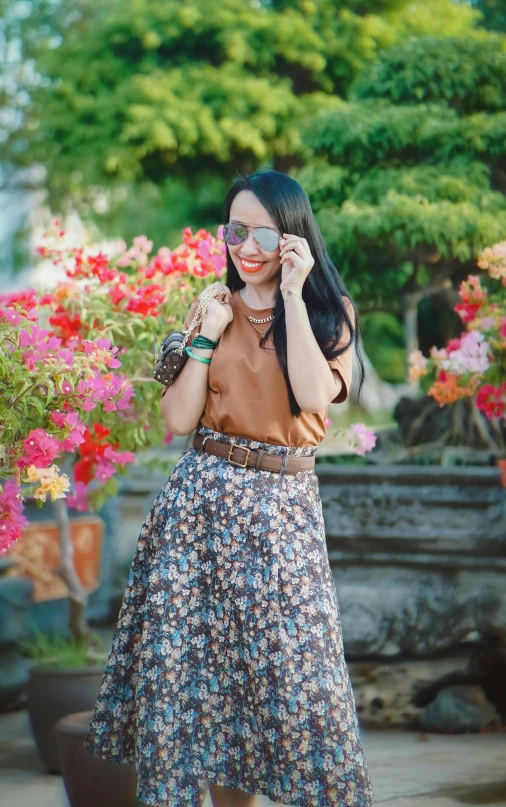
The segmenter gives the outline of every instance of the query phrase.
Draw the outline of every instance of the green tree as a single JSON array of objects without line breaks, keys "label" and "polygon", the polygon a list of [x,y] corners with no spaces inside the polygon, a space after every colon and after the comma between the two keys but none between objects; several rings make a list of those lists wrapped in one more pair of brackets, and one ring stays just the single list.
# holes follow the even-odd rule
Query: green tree
[{"label": "green tree", "polygon": [[454,283],[473,269],[473,258],[483,246],[504,238],[506,175],[506,58],[504,37],[486,34],[477,38],[412,38],[380,53],[376,61],[363,69],[351,88],[349,99],[337,110],[319,116],[306,131],[306,141],[314,155],[296,175],[308,190],[329,246],[353,293],[362,301],[364,313],[380,309],[398,313],[407,300],[417,301],[421,296]]},{"label": "green tree", "polygon": [[331,0],[296,0],[289,2],[190,0],[103,0],[29,0],[22,4],[0,0],[6,11],[6,37],[21,42],[24,63],[34,66],[18,78],[16,97],[9,99],[23,123],[8,135],[8,154],[15,165],[39,162],[47,168],[47,182],[53,204],[69,199],[91,213],[103,188],[108,188],[107,216],[122,208],[128,220],[142,221],[143,211],[158,199],[158,211],[167,210],[167,202],[179,197],[181,180],[203,214],[218,220],[223,184],[236,174],[268,163],[284,171],[305,161],[307,153],[299,132],[320,111],[336,108],[360,70],[384,49],[412,34],[441,32],[445,35],[473,34],[478,14],[473,9],[456,7],[452,0],[428,0],[424,5],[403,0],[357,0],[342,3]]},{"label": "green tree", "polygon": [[506,10],[504,0],[462,0],[480,11],[482,15],[482,23],[487,29],[506,32]]}]

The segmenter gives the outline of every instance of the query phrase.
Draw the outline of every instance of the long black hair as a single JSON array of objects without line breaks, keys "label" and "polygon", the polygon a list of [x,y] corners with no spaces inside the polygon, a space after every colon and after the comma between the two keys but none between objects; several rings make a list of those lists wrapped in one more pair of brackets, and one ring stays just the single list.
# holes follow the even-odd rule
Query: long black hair
[{"label": "long black hair", "polygon": [[[299,183],[287,175],[277,171],[264,169],[247,176],[240,176],[234,182],[226,198],[225,222],[229,222],[232,202],[240,191],[249,190],[254,194],[269,214],[281,233],[292,233],[306,239],[314,261],[314,265],[304,283],[302,295],[307,307],[308,316],[315,339],[327,360],[337,358],[354,342],[359,369],[358,399],[364,382],[365,374],[359,339],[360,331],[358,312],[336,268],[329,257],[323,237],[315,220],[308,197]],[[288,374],[287,357],[287,342],[284,301],[281,292],[278,288],[273,321],[259,343],[263,346],[271,332],[279,363],[287,384],[291,413],[298,417],[302,411],[293,393]],[[232,293],[247,285],[240,277],[227,248],[227,284]],[[340,348],[336,347],[344,332],[344,323],[351,333],[348,342]],[[347,296],[355,315],[355,328],[342,298]]]}]

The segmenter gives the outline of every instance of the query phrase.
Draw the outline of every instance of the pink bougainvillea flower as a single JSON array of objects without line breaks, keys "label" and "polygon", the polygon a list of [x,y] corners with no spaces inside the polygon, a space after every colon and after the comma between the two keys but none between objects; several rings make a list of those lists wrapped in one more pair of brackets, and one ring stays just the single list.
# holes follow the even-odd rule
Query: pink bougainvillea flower
[{"label": "pink bougainvillea flower", "polygon": [[94,477],[104,484],[117,472],[112,463],[100,461],[98,462],[95,470]]},{"label": "pink bougainvillea flower", "polygon": [[10,323],[13,327],[17,327],[21,321],[21,316],[14,309],[6,308],[0,308],[0,320],[4,320]]},{"label": "pink bougainvillea flower", "polygon": [[356,453],[363,456],[368,451],[372,450],[376,444],[377,438],[375,434],[362,423],[355,423],[349,428],[348,433]]},{"label": "pink bougainvillea flower", "polygon": [[472,330],[462,335],[461,339],[451,339],[447,348],[448,358],[440,361],[442,369],[454,375],[462,375],[468,373],[477,373],[481,374],[486,371],[490,363],[488,358],[489,346],[483,334],[477,330]]},{"label": "pink bougainvillea flower", "polygon": [[172,443],[173,439],[173,434],[169,432],[167,432],[164,437],[162,441],[163,444],[166,445]]},{"label": "pink bougainvillea flower", "polygon": [[23,514],[23,508],[21,491],[13,478],[2,482],[3,489],[0,493],[0,554],[5,554],[21,536],[25,527],[28,523],[28,519]]},{"label": "pink bougainvillea flower", "polygon": [[68,494],[66,498],[68,506],[74,508],[81,512],[87,511],[89,509],[88,494],[88,488],[86,484],[80,481],[74,481],[74,493]]},{"label": "pink bougainvillea flower", "polygon": [[116,463],[123,466],[127,463],[135,463],[135,453],[127,451],[121,452],[114,450],[111,446],[107,446],[104,451],[103,457],[112,463]]},{"label": "pink bougainvillea flower", "polygon": [[18,468],[23,468],[33,463],[36,467],[43,468],[47,468],[60,453],[61,445],[59,441],[48,434],[44,429],[40,427],[31,431],[23,443],[25,454],[18,458],[15,464]]},{"label": "pink bougainvillea flower", "polygon": [[61,441],[61,450],[73,452],[77,446],[81,444],[84,440],[83,434],[86,428],[85,424],[80,421],[78,413],[73,410],[62,413],[54,409],[50,415],[50,419],[60,428],[71,426],[71,433]]},{"label": "pink bougainvillea flower", "polygon": [[211,240],[212,239],[205,239],[198,245],[197,254],[201,260],[203,276],[213,272],[215,273],[217,277],[221,277],[226,267],[226,259],[223,251],[215,246]]},{"label": "pink bougainvillea flower", "polygon": [[141,235],[134,238],[133,241],[134,246],[136,247],[138,251],[146,254],[150,254],[153,248],[153,241],[148,239],[145,235]]},{"label": "pink bougainvillea flower", "polygon": [[133,246],[122,255],[117,262],[117,266],[129,266],[133,261],[137,262],[138,266],[142,267],[146,266],[148,259],[147,257],[152,250],[153,246],[153,242],[149,240],[143,235],[133,238]]}]

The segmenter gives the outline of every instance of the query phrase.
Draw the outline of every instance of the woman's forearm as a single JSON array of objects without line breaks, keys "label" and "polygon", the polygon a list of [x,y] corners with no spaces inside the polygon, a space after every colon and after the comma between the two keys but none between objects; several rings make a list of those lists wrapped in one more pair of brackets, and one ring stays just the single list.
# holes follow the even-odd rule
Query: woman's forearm
[{"label": "woman's forearm", "polygon": [[294,395],[301,409],[308,412],[322,412],[339,392],[338,385],[333,373],[314,336],[308,317],[306,308],[302,300],[294,294],[288,294],[285,303],[285,316],[287,336],[287,355],[288,373]]},{"label": "woman's forearm", "polygon": [[[183,368],[161,400],[161,411],[168,429],[173,435],[187,435],[195,429],[205,408],[208,388],[208,381],[209,365],[188,357]],[[213,324],[203,321],[200,334],[211,339],[218,339],[217,331]],[[192,347],[192,352],[204,358],[212,358],[213,350]]]}]

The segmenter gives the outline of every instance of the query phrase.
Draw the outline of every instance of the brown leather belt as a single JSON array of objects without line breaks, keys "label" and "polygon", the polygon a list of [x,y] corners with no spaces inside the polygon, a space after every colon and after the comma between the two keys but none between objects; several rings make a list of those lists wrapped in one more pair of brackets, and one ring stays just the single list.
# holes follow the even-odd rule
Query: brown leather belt
[{"label": "brown leather belt", "polygon": [[[205,452],[227,459],[232,464],[241,467],[253,467],[258,470],[277,472],[281,471],[283,456],[268,454],[264,449],[252,450],[247,447],[210,439],[206,439],[204,448]],[[315,456],[300,457],[288,456],[286,465],[285,472],[294,476],[300,471],[313,469],[315,465]],[[193,440],[193,446],[200,451],[205,439],[200,433],[196,433]]]}]

